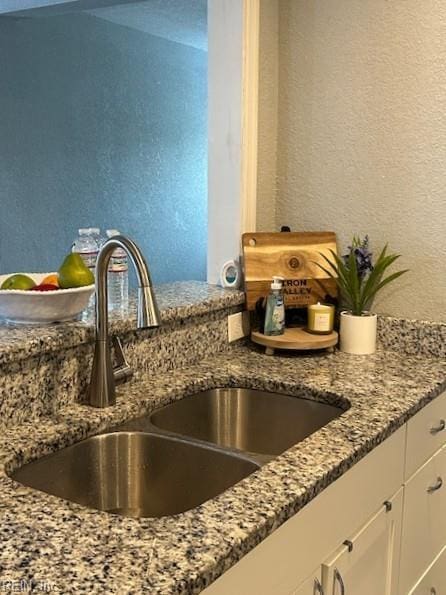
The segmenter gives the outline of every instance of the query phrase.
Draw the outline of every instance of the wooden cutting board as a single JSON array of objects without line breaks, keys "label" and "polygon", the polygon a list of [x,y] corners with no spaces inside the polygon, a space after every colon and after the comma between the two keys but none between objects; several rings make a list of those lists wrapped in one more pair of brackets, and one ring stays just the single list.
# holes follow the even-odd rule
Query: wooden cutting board
[{"label": "wooden cutting board", "polygon": [[289,308],[297,308],[320,302],[332,302],[336,299],[337,293],[336,283],[315,263],[326,264],[321,253],[332,259],[331,250],[336,251],[336,235],[332,232],[291,232],[269,233],[260,232],[258,233],[245,233],[242,237],[244,273],[248,310],[253,310],[259,298],[267,296],[270,290],[271,281],[273,276],[280,276],[285,279],[284,284],[285,306]]}]

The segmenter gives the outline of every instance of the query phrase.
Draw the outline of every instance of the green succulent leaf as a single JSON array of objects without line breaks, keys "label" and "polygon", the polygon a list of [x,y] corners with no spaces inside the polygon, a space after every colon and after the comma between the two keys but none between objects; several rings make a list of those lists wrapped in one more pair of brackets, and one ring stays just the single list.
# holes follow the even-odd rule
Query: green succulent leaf
[{"label": "green succulent leaf", "polygon": [[[404,274],[408,269],[398,271],[384,277],[387,270],[401,255],[395,254],[388,254],[388,244],[385,245],[374,265],[371,264],[371,254],[368,248],[368,237],[364,241],[358,236],[353,236],[349,254],[342,258],[330,249],[331,259],[326,254],[320,253],[324,260],[324,264],[314,263],[330,278],[335,280],[344,303],[355,315],[360,315],[370,308],[378,292],[384,287]],[[358,269],[358,262],[361,269]]]}]

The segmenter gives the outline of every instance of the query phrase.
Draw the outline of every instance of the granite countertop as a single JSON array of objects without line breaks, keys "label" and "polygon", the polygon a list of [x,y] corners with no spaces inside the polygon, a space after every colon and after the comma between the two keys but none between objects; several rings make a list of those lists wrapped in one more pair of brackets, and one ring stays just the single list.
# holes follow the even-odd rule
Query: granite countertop
[{"label": "granite countertop", "polygon": [[[77,321],[41,326],[32,327],[24,325],[0,325],[0,365],[32,356],[55,351],[62,348],[66,349],[82,343],[93,341],[94,337],[94,312],[92,308],[85,312],[81,320]],[[186,281],[163,284],[155,286],[155,292],[163,323],[177,322],[190,317],[208,313],[244,303],[245,297],[243,291],[224,289],[198,281]],[[110,330],[115,333],[122,333],[134,329],[136,314],[136,299],[134,293],[130,295],[128,312],[121,315],[110,314]]]},{"label": "granite countertop", "polygon": [[[121,388],[116,407],[98,411],[82,405],[70,405],[60,411],[56,418],[12,428],[0,441],[0,540],[0,580],[42,582],[66,594],[142,594],[198,593],[405,422],[423,406],[446,389],[446,360],[381,350],[372,356],[351,356],[337,352],[331,354],[269,357],[251,346],[239,346],[227,353],[214,356],[198,364],[157,379],[145,378]],[[183,396],[201,390],[226,385],[259,388],[303,396],[349,408],[338,418],[216,498],[182,514],[158,519],[132,519],[91,510],[27,488],[9,479],[5,473],[25,462],[131,418],[136,417]]]}]

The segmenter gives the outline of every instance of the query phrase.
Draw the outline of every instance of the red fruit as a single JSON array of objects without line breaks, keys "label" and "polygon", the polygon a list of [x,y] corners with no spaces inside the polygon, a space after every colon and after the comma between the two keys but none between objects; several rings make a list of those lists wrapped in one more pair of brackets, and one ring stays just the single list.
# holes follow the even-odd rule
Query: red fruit
[{"label": "red fruit", "polygon": [[39,284],[41,285],[37,285],[30,289],[30,291],[41,291],[43,292],[48,291],[52,291],[57,290],[60,288],[58,286],[51,284]]}]

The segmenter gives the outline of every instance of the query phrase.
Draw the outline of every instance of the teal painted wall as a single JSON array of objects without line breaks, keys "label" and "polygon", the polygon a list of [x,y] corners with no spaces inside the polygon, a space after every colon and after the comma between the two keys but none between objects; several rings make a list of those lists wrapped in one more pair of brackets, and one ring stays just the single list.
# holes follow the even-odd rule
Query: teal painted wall
[{"label": "teal painted wall", "polygon": [[155,282],[205,278],[207,218],[207,56],[205,52],[85,15],[18,21],[0,21],[0,272],[55,270],[81,227],[118,228],[139,243],[150,264]]}]

